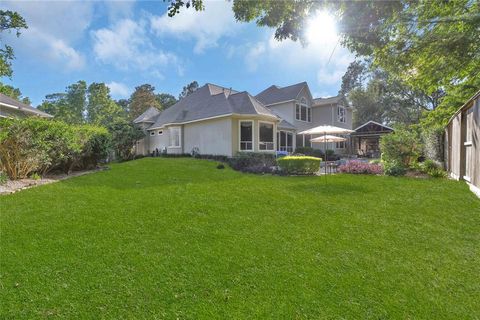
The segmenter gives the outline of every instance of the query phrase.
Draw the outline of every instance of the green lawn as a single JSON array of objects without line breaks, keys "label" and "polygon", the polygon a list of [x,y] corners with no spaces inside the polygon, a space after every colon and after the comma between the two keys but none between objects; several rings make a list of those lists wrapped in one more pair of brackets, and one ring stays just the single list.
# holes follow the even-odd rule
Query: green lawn
[{"label": "green lawn", "polygon": [[211,319],[305,319],[478,319],[480,312],[480,202],[463,183],[445,180],[342,175],[330,176],[326,185],[323,177],[292,177],[260,176],[216,169],[216,163],[202,160],[145,158],[141,160],[112,165],[110,170],[83,176],[1,197],[0,319],[60,318]]}]

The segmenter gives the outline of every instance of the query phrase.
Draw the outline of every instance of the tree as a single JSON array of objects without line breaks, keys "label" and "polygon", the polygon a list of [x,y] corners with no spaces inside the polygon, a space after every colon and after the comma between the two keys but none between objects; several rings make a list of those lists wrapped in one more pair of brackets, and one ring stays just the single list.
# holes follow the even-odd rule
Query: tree
[{"label": "tree", "polygon": [[[2,40],[1,34],[7,31],[9,32],[14,31],[17,37],[21,36],[20,35],[20,30],[28,28],[28,27],[23,17],[22,17],[16,12],[8,10],[0,10],[0,40]],[[0,49],[0,77],[4,76],[11,77],[13,73],[11,64],[14,57],[14,52],[12,47],[6,44]]]},{"label": "tree", "polygon": [[357,60],[350,65],[342,79],[342,86],[339,93],[345,97],[347,101],[355,107],[353,117],[353,125],[358,126],[370,120],[391,125],[396,124],[414,124],[419,122],[423,112],[435,109],[437,101],[434,96],[429,96],[418,90],[415,90],[398,79],[393,77],[382,69],[372,67],[368,61],[361,61]]},{"label": "tree", "polygon": [[118,159],[123,160],[129,160],[133,159],[134,155],[133,149],[135,142],[144,137],[144,132],[140,130],[133,124],[125,119],[118,119],[109,125],[108,129],[111,134],[112,143],[112,147]]},{"label": "tree", "polygon": [[103,83],[93,83],[88,86],[87,94],[88,98],[87,111],[87,119],[89,124],[99,125],[107,127],[112,123],[113,123],[124,116],[123,110],[111,99],[110,95],[110,91],[107,85]]},{"label": "tree", "polygon": [[197,82],[198,81],[194,81],[184,86],[182,91],[179,95],[179,100],[187,96],[197,90],[199,86]]},{"label": "tree", "polygon": [[150,107],[154,107],[160,110],[162,106],[160,104],[156,98],[155,92],[155,87],[149,84],[143,84],[143,85],[136,87],[130,98],[129,113],[130,119],[135,119]]},{"label": "tree", "polygon": [[87,85],[85,81],[79,81],[67,87],[66,91],[66,103],[69,109],[68,112],[68,117],[65,122],[79,124],[84,122],[84,114],[86,110],[87,102],[86,93],[87,89]]},{"label": "tree", "polygon": [[[385,1],[313,1],[309,0],[289,1],[246,1],[234,0],[233,9],[236,19],[243,22],[256,21],[257,25],[275,28],[275,39],[280,40],[288,38],[305,42],[303,32],[307,19],[313,17],[318,9],[328,9],[338,17],[338,28],[342,44],[353,52],[358,57],[371,59],[374,66],[379,67],[410,87],[429,95],[435,95],[442,90],[444,94],[439,106],[433,112],[438,114],[439,123],[444,123],[455,109],[476,92],[480,86],[480,2],[468,0],[448,1],[415,1],[407,0]],[[196,10],[203,10],[202,0],[191,1],[172,1],[169,14],[173,15],[178,14],[183,6],[192,7]]]},{"label": "tree", "polygon": [[8,85],[6,85],[0,82],[0,93],[10,97],[23,103],[29,105],[31,104],[30,99],[27,97],[23,97],[23,96],[19,88],[16,88],[12,86]]},{"label": "tree", "polygon": [[166,109],[173,105],[178,101],[173,95],[166,93],[161,93],[156,95],[156,98],[159,103],[162,107],[164,109]]},{"label": "tree", "polygon": [[85,81],[79,81],[68,86],[64,93],[55,93],[46,95],[45,99],[38,108],[39,109],[52,115],[57,119],[70,124],[80,124],[85,122],[85,114],[87,102],[87,98],[86,93],[87,89],[87,85]]},{"label": "tree", "polygon": [[129,109],[130,99],[121,99],[116,101],[117,105],[119,105],[123,110],[126,114],[129,114]]}]

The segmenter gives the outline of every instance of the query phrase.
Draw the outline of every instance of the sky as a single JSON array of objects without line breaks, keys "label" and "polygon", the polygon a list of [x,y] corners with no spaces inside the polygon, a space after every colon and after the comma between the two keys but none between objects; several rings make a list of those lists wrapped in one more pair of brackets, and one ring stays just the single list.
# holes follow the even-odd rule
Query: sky
[{"label": "sky", "polygon": [[114,99],[128,98],[136,86],[146,83],[153,85],[158,93],[164,92],[178,96],[183,86],[195,80],[201,85],[209,82],[241,91],[245,90],[254,95],[273,84],[283,87],[306,80],[314,97],[336,96],[341,84],[341,79],[354,56],[338,44],[334,18],[326,12],[320,12],[309,22],[305,32],[308,42],[307,47],[290,40],[278,41],[274,39],[274,29],[235,21],[231,2],[219,0],[205,2],[205,10],[201,12],[185,9],[178,15],[172,18],[167,16],[167,4],[161,1],[1,1],[0,8],[19,12],[25,19],[28,25],[18,38],[13,34],[2,35],[2,41],[13,47],[16,58],[13,63],[13,75],[11,79],[1,78],[2,82],[20,88],[24,96],[28,96],[34,106],[39,105],[47,94],[61,92],[70,84],[80,80],[107,83]]}]

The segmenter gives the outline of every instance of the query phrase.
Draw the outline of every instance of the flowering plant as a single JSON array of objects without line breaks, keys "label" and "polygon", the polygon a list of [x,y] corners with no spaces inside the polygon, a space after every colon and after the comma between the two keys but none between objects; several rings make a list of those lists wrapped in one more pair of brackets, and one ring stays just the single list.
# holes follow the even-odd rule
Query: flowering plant
[{"label": "flowering plant", "polygon": [[339,166],[338,171],[343,173],[362,174],[375,174],[375,175],[384,173],[383,172],[383,168],[381,164],[369,163],[357,160],[352,160],[345,163],[347,164],[341,165]]}]

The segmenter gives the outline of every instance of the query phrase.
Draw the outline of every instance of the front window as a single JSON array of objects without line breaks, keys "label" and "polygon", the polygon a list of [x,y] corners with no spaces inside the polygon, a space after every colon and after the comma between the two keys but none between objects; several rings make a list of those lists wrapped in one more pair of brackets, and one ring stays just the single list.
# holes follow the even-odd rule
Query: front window
[{"label": "front window", "polygon": [[240,121],[240,150],[243,151],[253,151],[253,121]]},{"label": "front window", "polygon": [[179,127],[173,127],[171,128],[170,129],[170,147],[180,147],[181,145],[181,128]]},{"label": "front window", "polygon": [[340,141],[342,142],[336,142],[336,149],[345,149],[345,141]]},{"label": "front window", "polygon": [[155,134],[154,130],[153,132],[152,130],[150,133],[151,136],[154,136]]},{"label": "front window", "polygon": [[300,102],[296,104],[296,112],[295,114],[296,120],[308,122],[311,122],[311,110],[309,106],[308,107],[307,102],[305,98],[302,98]]},{"label": "front window", "polygon": [[280,131],[277,133],[277,137],[278,151],[294,152],[293,151],[293,133],[284,131]]},{"label": "front window", "polygon": [[274,135],[273,124],[271,123],[266,123],[260,122],[259,127],[259,150],[274,150]]},{"label": "front window", "polygon": [[337,121],[341,123],[345,123],[346,121],[346,111],[344,107],[338,106],[337,109]]},{"label": "front window", "polygon": [[158,133],[158,135],[163,135],[163,130],[159,130]]}]

